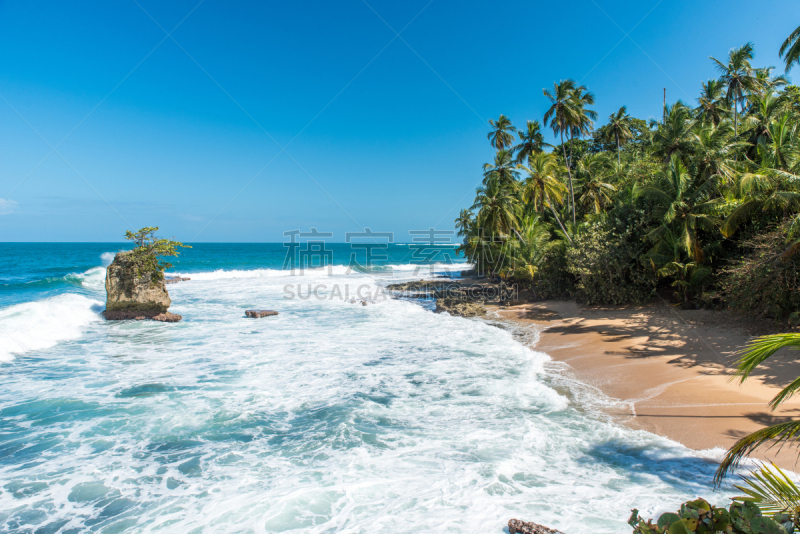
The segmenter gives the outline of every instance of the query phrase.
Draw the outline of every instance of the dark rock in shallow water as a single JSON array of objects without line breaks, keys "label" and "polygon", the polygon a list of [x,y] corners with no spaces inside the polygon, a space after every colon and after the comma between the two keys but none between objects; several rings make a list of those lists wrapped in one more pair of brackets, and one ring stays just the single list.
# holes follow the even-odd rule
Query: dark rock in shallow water
[{"label": "dark rock in shallow water", "polygon": [[169,312],[133,310],[105,310],[102,314],[106,320],[152,320],[162,322],[177,322],[181,320],[182,316]]},{"label": "dark rock in shallow water", "polygon": [[531,522],[526,522],[516,519],[511,519],[508,523],[509,534],[565,534],[560,531],[553,529]]},{"label": "dark rock in shallow water", "polygon": [[387,285],[387,289],[394,291],[435,291],[450,288],[456,288],[460,285],[451,281],[442,281],[420,280]]},{"label": "dark rock in shallow water", "polygon": [[278,311],[268,310],[246,310],[245,315],[250,318],[259,318],[269,316],[278,315]]},{"label": "dark rock in shallow water", "polygon": [[477,302],[458,298],[442,298],[436,300],[436,307],[434,311],[436,313],[448,312],[452,315],[467,317],[480,316],[484,315],[488,312],[481,302]]}]

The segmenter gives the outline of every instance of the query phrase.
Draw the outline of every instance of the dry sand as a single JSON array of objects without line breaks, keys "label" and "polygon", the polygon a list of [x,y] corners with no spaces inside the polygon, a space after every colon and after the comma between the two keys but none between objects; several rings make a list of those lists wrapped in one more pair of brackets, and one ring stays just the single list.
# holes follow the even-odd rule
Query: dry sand
[{"label": "dry sand", "polygon": [[[734,353],[751,338],[728,314],[708,311],[679,311],[667,306],[629,307],[585,307],[566,301],[546,301],[496,310],[503,318],[546,326],[535,347],[571,367],[577,379],[594,386],[628,406],[614,411],[613,415],[629,426],[665,436],[695,450],[719,447],[727,449],[743,436],[766,426],[800,416],[800,397],[785,404],[777,411],[770,411],[767,404],[781,388],[800,375],[800,364],[789,351],[775,355],[766,362],[743,384],[729,380],[733,369]],[[787,446],[780,451],[763,449],[753,457],[771,461],[782,467],[797,471],[798,448]]]}]

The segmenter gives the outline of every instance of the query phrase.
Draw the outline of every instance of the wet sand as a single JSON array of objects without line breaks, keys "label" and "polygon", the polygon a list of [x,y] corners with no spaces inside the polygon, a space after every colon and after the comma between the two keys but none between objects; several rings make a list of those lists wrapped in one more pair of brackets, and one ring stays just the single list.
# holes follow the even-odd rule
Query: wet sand
[{"label": "wet sand", "polygon": [[[719,447],[727,449],[740,438],[758,429],[800,416],[800,396],[774,412],[766,405],[780,389],[800,375],[800,365],[792,351],[784,351],[770,358],[744,384],[729,380],[734,370],[735,353],[752,337],[741,327],[731,326],[724,313],[676,310],[668,306],[626,307],[583,307],[571,301],[545,301],[496,310],[502,318],[545,326],[534,348],[570,366],[577,379],[596,387],[612,398],[620,400],[620,408],[611,411],[612,415],[628,426],[662,435],[697,450]],[[774,462],[784,468],[798,470],[798,449],[791,445],[780,450],[763,448],[752,457]]]}]

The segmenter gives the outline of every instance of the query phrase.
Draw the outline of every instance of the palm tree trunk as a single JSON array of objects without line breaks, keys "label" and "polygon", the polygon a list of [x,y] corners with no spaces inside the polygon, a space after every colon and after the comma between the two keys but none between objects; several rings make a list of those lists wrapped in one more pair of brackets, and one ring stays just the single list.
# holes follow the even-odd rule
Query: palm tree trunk
[{"label": "palm tree trunk", "polygon": [[573,142],[572,144],[573,136],[572,131],[570,131],[569,146],[569,159],[567,163],[568,166],[571,166],[571,163],[573,159]]},{"label": "palm tree trunk", "polygon": [[517,237],[523,244],[527,246],[527,244],[523,237],[522,237],[516,229],[512,228],[513,232],[515,233]]},{"label": "palm tree trunk", "polygon": [[618,167],[620,164],[620,145],[619,132],[615,131],[616,142],[618,155]]},{"label": "palm tree trunk", "polygon": [[[570,191],[572,186],[572,182],[571,171],[569,166],[566,152],[566,148],[564,143],[563,134],[563,128],[560,133],[562,143],[561,144],[564,157],[567,164],[566,166],[568,171],[569,181]],[[572,205],[570,203],[569,205],[570,209],[572,209]]]},{"label": "palm tree trunk", "polygon": [[549,196],[548,194],[547,198],[549,205],[554,216],[560,227],[564,233],[567,237],[572,246],[573,242],[569,234],[560,220],[558,216],[556,211],[554,209],[552,203],[549,202]]},{"label": "palm tree trunk", "polygon": [[[565,160],[567,164],[568,175],[569,179],[569,186],[571,201],[570,207],[573,213],[573,225],[575,225],[575,218],[576,220],[575,211],[573,184],[571,173],[570,162],[567,158],[566,152],[566,148],[563,141],[563,128],[561,132],[562,147],[564,154]],[[570,155],[572,151],[571,139],[570,140]]]},{"label": "palm tree trunk", "polygon": [[559,225],[564,233],[567,237],[572,246],[573,242],[569,234],[564,226],[560,220],[552,205],[551,206],[551,210]]},{"label": "palm tree trunk", "polygon": [[541,206],[540,208],[542,215],[544,212],[544,186],[543,186],[540,191],[540,202]]}]

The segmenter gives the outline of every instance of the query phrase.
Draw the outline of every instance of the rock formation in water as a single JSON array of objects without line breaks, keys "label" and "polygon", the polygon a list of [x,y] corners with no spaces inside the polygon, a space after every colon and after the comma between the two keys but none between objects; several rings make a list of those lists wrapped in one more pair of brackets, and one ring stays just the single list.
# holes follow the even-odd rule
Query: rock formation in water
[{"label": "rock formation in water", "polygon": [[516,519],[511,519],[508,523],[509,534],[564,534],[560,531],[553,529],[531,522],[526,522]]},{"label": "rock formation in water", "polygon": [[436,300],[436,304],[435,313],[447,312],[452,315],[456,315],[466,317],[480,316],[485,315],[487,311],[482,302],[459,298],[447,297],[449,298],[441,298]]},{"label": "rock formation in water", "polygon": [[136,264],[130,260],[130,252],[119,252],[112,263],[107,269],[105,286],[107,293],[106,310],[102,313],[107,320],[126,320],[131,319],[140,320],[149,319],[164,322],[178,322],[182,317],[167,311],[171,304],[171,300],[166,289],[163,276],[157,279],[152,272],[138,272]]},{"label": "rock formation in water", "polygon": [[246,317],[253,318],[259,318],[269,316],[278,315],[279,312],[271,310],[246,310],[245,313]]}]

